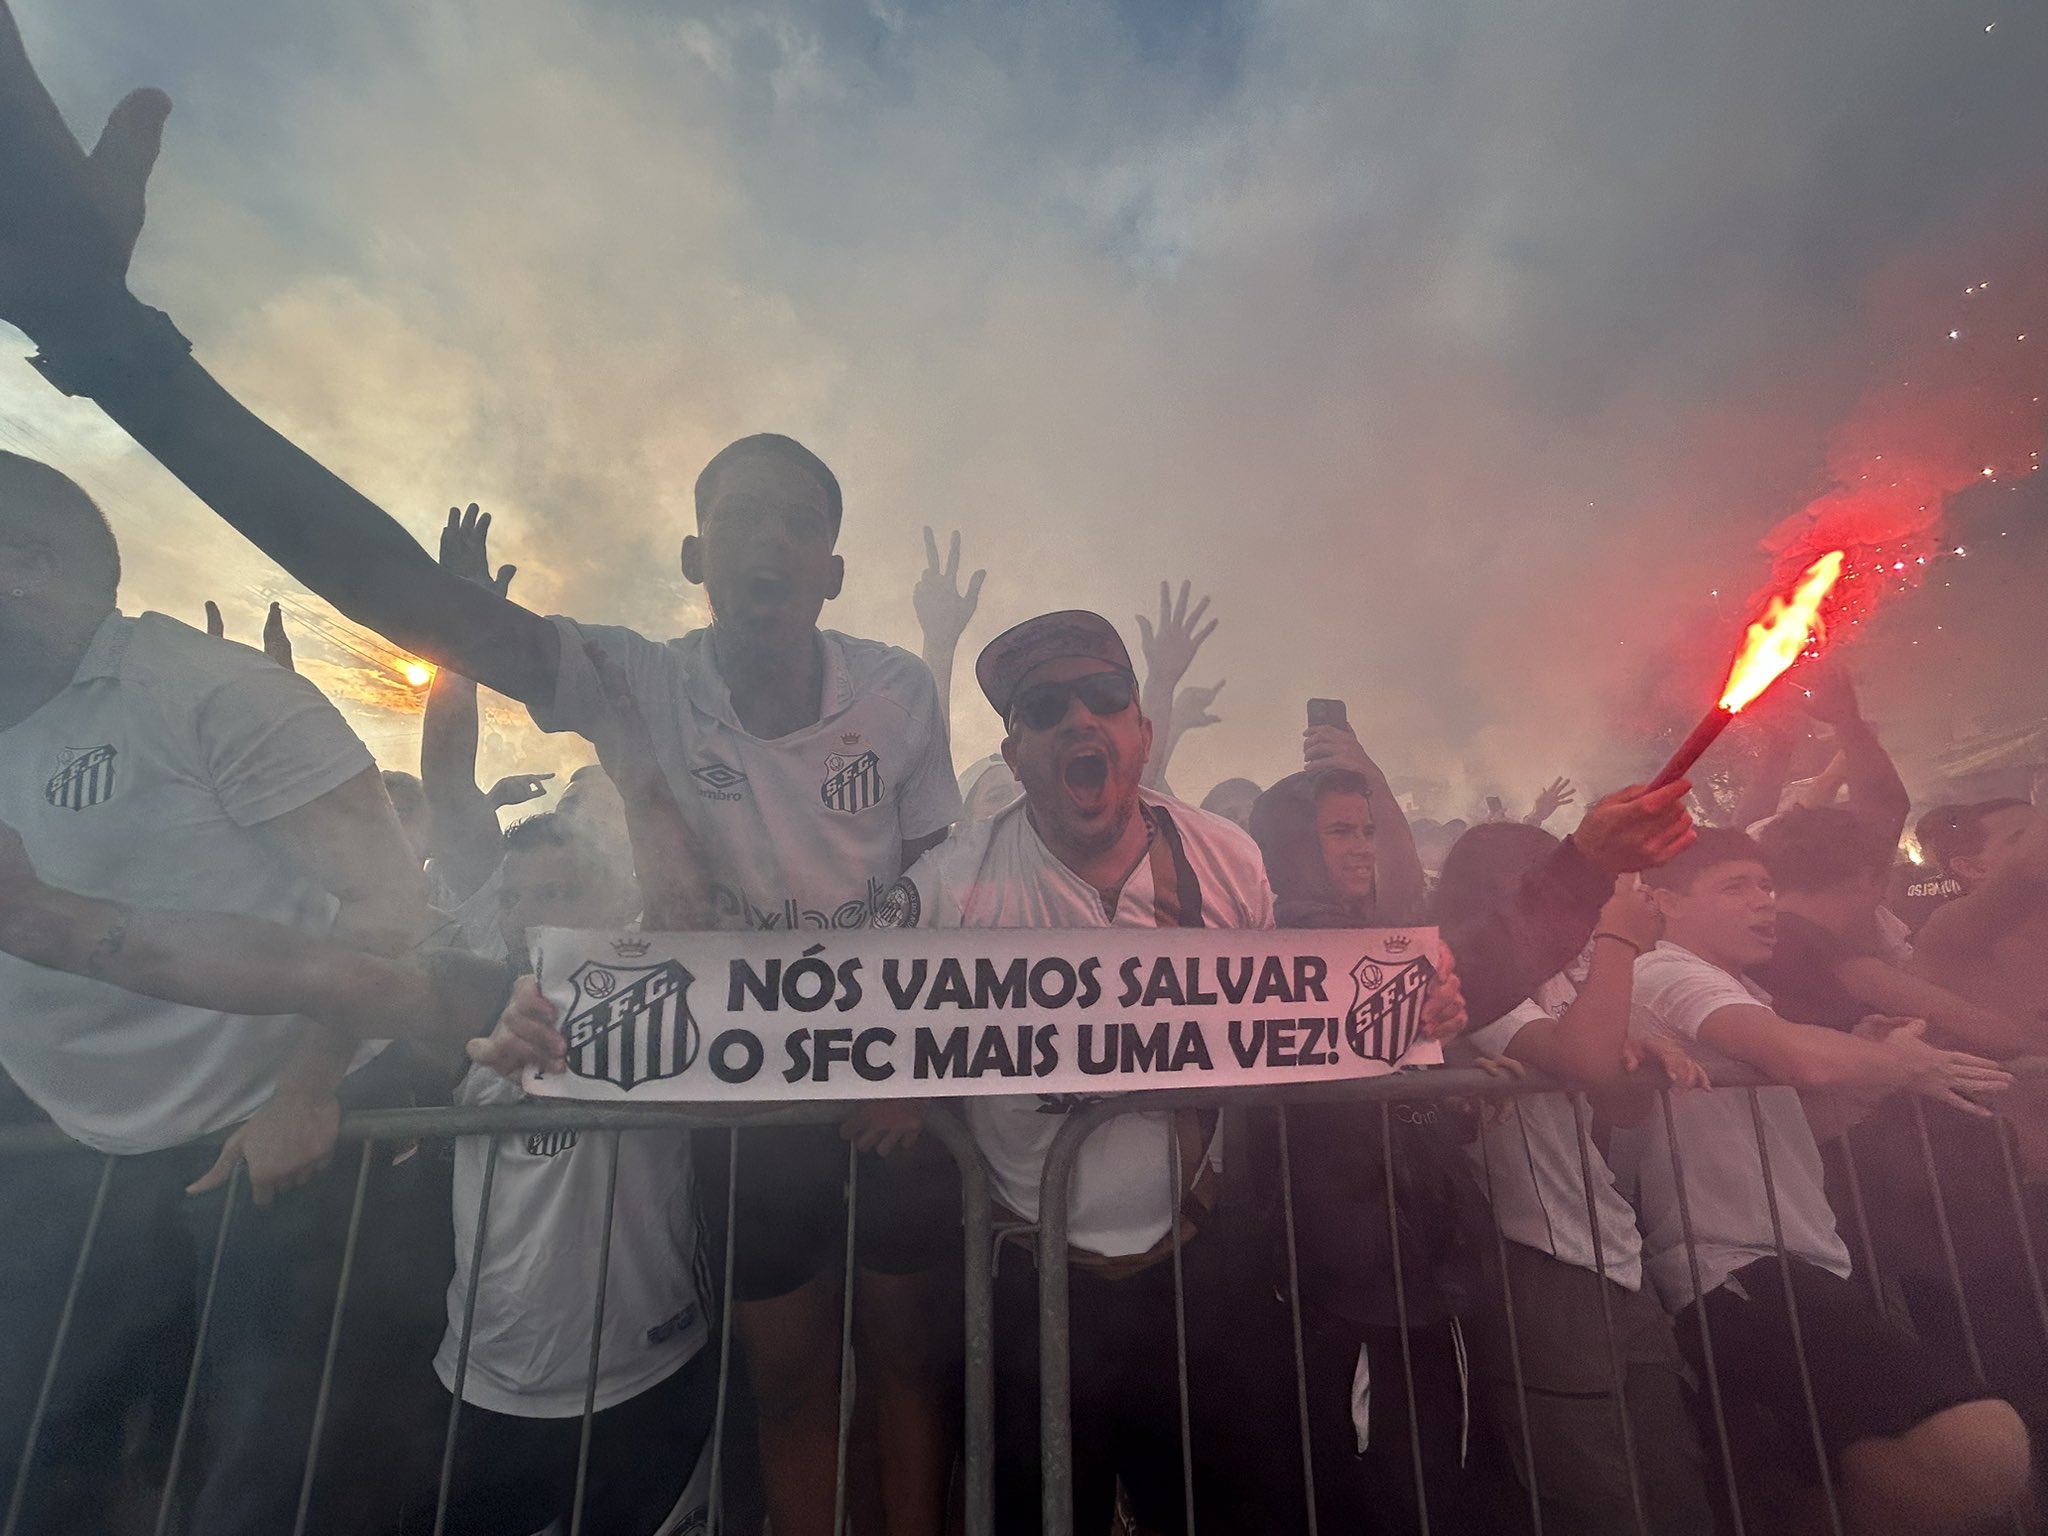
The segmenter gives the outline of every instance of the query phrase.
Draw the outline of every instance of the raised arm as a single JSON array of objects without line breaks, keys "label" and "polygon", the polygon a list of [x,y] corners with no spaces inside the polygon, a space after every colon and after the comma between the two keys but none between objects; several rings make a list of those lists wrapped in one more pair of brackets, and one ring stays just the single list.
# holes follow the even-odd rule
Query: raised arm
[{"label": "raised arm", "polygon": [[38,367],[62,390],[91,398],[199,498],[308,587],[394,643],[530,704],[550,701],[556,676],[557,634],[544,619],[442,570],[401,525],[249,412],[200,366],[168,319],[127,292],[128,263],[143,219],[143,193],[171,104],[160,91],[135,91],[116,108],[90,158],[83,153],[32,69],[10,11],[0,0],[0,248],[0,314],[39,345]]},{"label": "raised arm", "polygon": [[1375,841],[1375,894],[1379,920],[1393,925],[1419,920],[1425,906],[1426,876],[1408,819],[1380,766],[1370,757],[1349,726],[1322,725],[1308,728],[1304,734],[1304,768],[1310,772],[1341,767],[1365,777],[1370,789]]},{"label": "raised arm", "polygon": [[585,641],[585,650],[598,676],[606,704],[606,724],[595,739],[600,762],[621,796],[641,895],[643,926],[656,931],[683,932],[709,927],[711,919],[705,850],[686,822],[656,755],[648,729],[621,668],[595,642]]},{"label": "raised arm", "polygon": [[986,570],[974,570],[963,592],[959,585],[961,542],[959,531],[952,532],[946,562],[941,566],[935,532],[929,526],[923,530],[929,564],[913,589],[913,605],[923,636],[922,656],[935,680],[942,711],[950,719],[952,677],[959,640],[975,613]]},{"label": "raised arm", "polygon": [[1191,583],[1184,581],[1176,599],[1168,582],[1161,581],[1158,626],[1141,613],[1137,618],[1146,670],[1141,687],[1141,710],[1155,725],[1152,753],[1141,780],[1148,789],[1163,790],[1174,743],[1174,714],[1179,685],[1198,650],[1215,629],[1218,621],[1201,622],[1211,600],[1205,596],[1190,609]]},{"label": "raised arm", "polygon": [[1848,791],[1848,808],[1888,832],[1894,841],[1902,834],[1910,812],[1910,796],[1892,760],[1863,716],[1851,678],[1838,667],[1826,667],[1816,676],[1805,703],[1808,712],[1833,730]]},{"label": "raised arm", "polygon": [[1999,1059],[2038,1054],[2048,1047],[2048,1028],[2029,1029],[2019,1020],[1965,999],[1953,992],[1876,956],[1851,956],[1834,966],[1836,977],[1854,998],[1875,1014],[1923,1019],[1942,1036],[1969,1050]]},{"label": "raised arm", "polygon": [[2013,1077],[1993,1061],[1965,1053],[1938,1049],[1920,1038],[1921,1025],[1898,1029],[1881,1040],[1787,1021],[1763,1005],[1730,1005],[1710,1014],[1701,1025],[1698,1038],[1721,1052],[1754,1067],[1776,1081],[1805,1091],[1910,1091],[1977,1115],[1990,1113],[1965,1095],[1995,1093],[2010,1087]]},{"label": "raised arm", "polygon": [[1601,911],[1593,937],[1590,967],[1573,1001],[1558,1018],[1533,1020],[1516,1031],[1506,1054],[1550,1076],[1587,1088],[1605,1087],[1624,1072],[1630,1018],[1634,961],[1656,943],[1660,923],[1641,890],[1632,879],[1621,882]]}]

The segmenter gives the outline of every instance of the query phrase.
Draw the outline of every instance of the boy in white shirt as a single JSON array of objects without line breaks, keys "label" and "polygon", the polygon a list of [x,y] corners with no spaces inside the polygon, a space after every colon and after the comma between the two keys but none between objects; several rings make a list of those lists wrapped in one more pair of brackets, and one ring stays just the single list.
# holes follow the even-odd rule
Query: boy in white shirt
[{"label": "boy in white shirt", "polygon": [[[1666,925],[1664,942],[1637,962],[1632,1034],[1677,1040],[1712,1070],[1752,1067],[1785,1086],[1684,1095],[1671,1100],[1694,1242],[1685,1244],[1672,1156],[1661,1114],[1627,1137],[1637,1177],[1646,1271],[1677,1318],[1680,1339],[1702,1368],[1701,1329],[1708,1328],[1722,1392],[1754,1402],[1774,1419],[1785,1447],[1817,1483],[1819,1468],[1809,1459],[1806,1396],[1797,1362],[1802,1358],[1845,1527],[1852,1533],[1962,1533],[1997,1527],[2025,1494],[2030,1473],[2028,1436],[2016,1413],[1955,1362],[1927,1348],[1879,1312],[1852,1267],[1824,1192],[1819,1152],[1801,1104],[1800,1090],[1911,1091],[1975,1110],[1966,1095],[2000,1091],[2011,1079],[1993,1062],[1928,1046],[1911,1024],[1875,1040],[1785,1021],[1743,971],[1770,958],[1774,944],[1775,894],[1758,847],[1740,831],[1707,828],[1689,851],[1647,877]],[[1798,1350],[1787,1305],[1788,1285],[1798,1318]]]}]

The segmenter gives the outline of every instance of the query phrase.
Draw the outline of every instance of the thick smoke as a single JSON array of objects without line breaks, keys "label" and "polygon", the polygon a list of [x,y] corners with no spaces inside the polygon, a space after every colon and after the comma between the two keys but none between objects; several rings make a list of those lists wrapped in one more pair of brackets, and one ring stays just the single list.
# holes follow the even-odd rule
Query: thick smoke
[{"label": "thick smoke", "polygon": [[[177,105],[136,275],[243,396],[427,537],[451,501],[482,501],[529,604],[677,633],[705,616],[674,567],[695,471],[722,441],[765,427],[823,452],[848,488],[848,593],[826,622],[913,646],[920,524],[963,529],[969,562],[991,570],[967,650],[1026,612],[1095,605],[1128,626],[1162,575],[1215,592],[1223,624],[1189,681],[1229,680],[1223,725],[1189,738],[1176,785],[1293,766],[1303,699],[1349,700],[1352,718],[1395,779],[1519,801],[1555,771],[1614,781],[1652,765],[1723,659],[1774,554],[1758,546],[1813,502],[1824,520],[1880,452],[1948,522],[1900,529],[1916,550],[1972,549],[1867,620],[1854,649],[1880,714],[1930,739],[1998,707],[2042,706],[2009,626],[2043,572],[2037,407],[1976,396],[1997,326],[2027,332],[2017,289],[2042,266],[2048,22],[2014,5],[28,1],[15,6],[61,104],[88,133],[130,84],[169,89]],[[107,500],[129,554],[129,603],[191,614],[210,591],[252,638],[277,576],[92,419],[0,369],[5,431],[39,436]],[[1957,482],[1950,442],[2008,410],[1987,486]],[[955,687],[956,757],[988,750],[994,722],[963,680]],[[372,739],[405,740],[364,684]]]}]

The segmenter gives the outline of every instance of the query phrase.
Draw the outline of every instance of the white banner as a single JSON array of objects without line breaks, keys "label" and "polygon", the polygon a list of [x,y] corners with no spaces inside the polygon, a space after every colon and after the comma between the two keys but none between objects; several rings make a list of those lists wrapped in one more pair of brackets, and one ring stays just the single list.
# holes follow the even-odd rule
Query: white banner
[{"label": "white banner", "polygon": [[533,934],[538,977],[568,1044],[567,1074],[530,1076],[529,1093],[586,1100],[711,1102],[926,1097],[1005,1093],[1065,1094],[1365,1078],[1436,1056],[1420,1038],[1421,1006],[1438,967],[1436,930],[1101,929],[855,930],[819,943],[789,932],[624,933],[542,929]]}]

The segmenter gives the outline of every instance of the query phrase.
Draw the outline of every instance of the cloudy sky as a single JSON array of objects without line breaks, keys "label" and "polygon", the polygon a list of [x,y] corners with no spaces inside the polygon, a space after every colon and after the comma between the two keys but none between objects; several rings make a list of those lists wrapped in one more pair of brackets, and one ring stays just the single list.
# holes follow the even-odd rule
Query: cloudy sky
[{"label": "cloudy sky", "polygon": [[[1073,3],[571,0],[13,0],[30,52],[84,137],[131,84],[160,84],[176,101],[134,279],[232,389],[427,538],[452,501],[482,501],[529,605],[671,635],[707,617],[674,565],[695,472],[722,442],[756,429],[793,432],[833,463],[847,490],[848,591],[825,622],[917,648],[910,598],[926,524],[962,530],[969,563],[991,573],[964,651],[1031,611],[1092,605],[1134,630],[1161,577],[1190,578],[1222,621],[1188,680],[1228,679],[1218,725],[1187,739],[1172,776],[1188,794],[1239,771],[1267,782],[1296,765],[1303,698],[1339,695],[1389,773],[1522,799],[1556,771],[1613,781],[1655,762],[1655,735],[1709,700],[1704,679],[1772,566],[1761,540],[1814,497],[1855,487],[1879,455],[1926,460],[1944,522],[1914,532],[1945,555],[1845,646],[1883,724],[1905,742],[2048,705],[2037,594],[2048,575],[2048,497],[2034,480],[2048,319],[2048,16],[2018,0],[1560,0],[1077,0]],[[0,444],[53,459],[107,505],[129,560],[124,604],[192,617],[210,594],[250,638],[269,596],[288,600],[308,656],[387,763],[412,766],[412,696],[362,645],[81,405],[56,398],[0,345]],[[583,760],[501,712],[492,771]],[[954,702],[958,759],[989,750],[997,733],[962,671]]]}]

